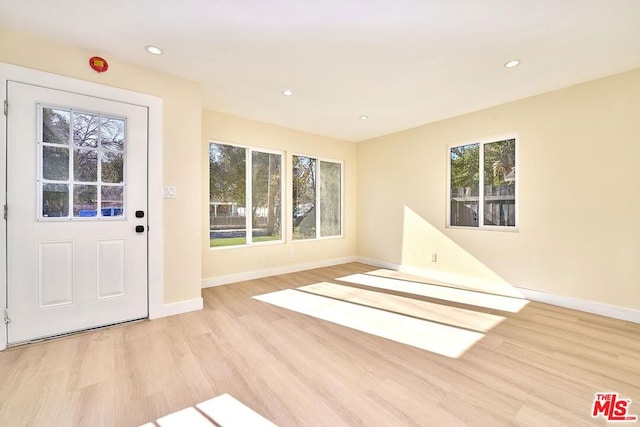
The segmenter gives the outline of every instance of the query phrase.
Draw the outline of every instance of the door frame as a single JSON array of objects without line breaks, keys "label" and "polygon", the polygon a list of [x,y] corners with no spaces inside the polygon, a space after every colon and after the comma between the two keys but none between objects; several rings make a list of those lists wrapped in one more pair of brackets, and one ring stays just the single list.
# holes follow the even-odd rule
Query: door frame
[{"label": "door frame", "polygon": [[[147,234],[148,242],[148,306],[150,319],[163,317],[163,197],[162,177],[163,139],[163,99],[154,96],[107,86],[100,84],[17,66],[0,62],[0,106],[7,97],[7,81],[14,81],[126,103],[138,105],[148,108],[148,222],[149,230]],[[0,351],[7,347],[7,329],[4,323],[4,309],[6,305],[7,285],[6,281],[7,251],[6,219],[0,214],[1,223],[0,232]],[[6,182],[7,116],[0,110],[0,212],[6,203]]]}]

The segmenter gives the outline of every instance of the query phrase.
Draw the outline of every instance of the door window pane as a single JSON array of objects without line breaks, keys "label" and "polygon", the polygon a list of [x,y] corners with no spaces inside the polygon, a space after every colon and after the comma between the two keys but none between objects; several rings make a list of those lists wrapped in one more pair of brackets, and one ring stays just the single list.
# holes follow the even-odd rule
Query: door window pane
[{"label": "door window pane", "polygon": [[42,217],[69,217],[69,186],[66,184],[43,184],[42,189]]},{"label": "door window pane", "polygon": [[101,191],[101,215],[105,217],[123,216],[124,196],[124,187],[120,186],[102,186]]},{"label": "door window pane", "polygon": [[246,244],[246,148],[216,143],[211,143],[209,149],[210,165],[210,246],[224,246]]},{"label": "door window pane", "polygon": [[42,174],[44,179],[51,180],[64,181],[69,179],[69,148],[50,146],[42,146]]},{"label": "door window pane", "polygon": [[303,156],[293,156],[293,229],[293,238],[297,240],[316,238],[316,159]]},{"label": "door window pane", "polygon": [[95,217],[97,214],[97,185],[74,185],[73,204],[73,215],[76,217]]},{"label": "door window pane", "polygon": [[46,143],[69,145],[70,125],[70,119],[71,115],[70,111],[50,108],[42,108],[42,141]]},{"label": "door window pane", "polygon": [[97,147],[98,127],[99,120],[97,115],[73,112],[73,134],[74,144],[78,146],[89,147]]},{"label": "door window pane", "polygon": [[320,230],[321,237],[336,236],[341,234],[341,164],[332,162],[320,161]]},{"label": "door window pane", "polygon": [[97,182],[97,160],[98,154],[96,150],[74,149],[74,157],[73,161],[74,167],[74,180],[85,182]]},{"label": "door window pane", "polygon": [[281,208],[280,204],[281,196],[281,155],[275,154],[252,151],[252,236],[254,242],[273,240],[281,240]]},{"label": "door window pane", "polygon": [[102,153],[102,182],[109,183],[122,183],[124,180],[124,154],[122,153],[106,151]]},{"label": "door window pane", "polygon": [[125,120],[121,119],[107,118],[103,117],[101,124],[101,144],[102,148],[110,150],[124,150],[125,130]]}]

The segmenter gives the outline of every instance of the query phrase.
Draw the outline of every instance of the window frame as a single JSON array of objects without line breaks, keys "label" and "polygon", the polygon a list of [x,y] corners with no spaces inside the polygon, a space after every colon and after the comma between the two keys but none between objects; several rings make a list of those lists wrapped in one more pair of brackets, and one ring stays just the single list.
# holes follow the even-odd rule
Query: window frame
[{"label": "window frame", "polygon": [[[287,215],[292,215],[295,208],[293,197],[293,157],[305,157],[316,160],[316,186],[315,190],[316,196],[316,221],[315,225],[316,231],[316,236],[312,238],[298,239],[294,239],[294,227],[293,220],[291,221],[292,227],[289,229],[291,242],[305,242],[323,240],[344,238],[344,196],[345,168],[344,161],[330,158],[297,153],[292,153],[289,160],[291,167],[291,207]],[[325,236],[321,236],[321,216],[322,202],[320,199],[320,187],[321,177],[320,166],[321,162],[328,162],[340,165],[340,233],[335,235]]]},{"label": "window frame", "polygon": [[[520,202],[520,184],[519,173],[520,165],[519,161],[520,151],[519,135],[515,133],[488,137],[462,143],[451,144],[447,146],[446,160],[447,158],[446,213],[445,227],[454,229],[471,230],[499,231],[504,232],[519,232],[520,222],[519,218]],[[514,140],[515,152],[515,202],[515,225],[511,226],[503,225],[484,225],[485,192],[484,175],[484,149],[485,145],[498,142],[506,141],[508,140]],[[474,144],[479,144],[479,178],[478,201],[478,226],[451,225],[451,218],[451,149]]]},{"label": "window frame", "polygon": [[[245,206],[247,214],[245,214],[245,243],[239,244],[220,246],[213,246],[209,243],[209,250],[224,250],[244,247],[283,244],[285,241],[285,232],[287,225],[285,214],[285,195],[286,172],[285,163],[286,155],[285,151],[223,141],[219,140],[209,139],[208,144],[208,150],[214,144],[225,145],[245,149]],[[253,207],[253,181],[252,170],[253,164],[252,153],[257,152],[267,154],[280,155],[280,215],[281,224],[280,239],[258,242],[253,242],[253,228],[251,211]],[[209,166],[207,185],[208,191],[208,208],[207,223],[210,224],[211,218],[210,209],[211,203],[209,186],[211,174],[211,170]],[[207,237],[210,242],[210,227],[208,227],[207,233]]]}]

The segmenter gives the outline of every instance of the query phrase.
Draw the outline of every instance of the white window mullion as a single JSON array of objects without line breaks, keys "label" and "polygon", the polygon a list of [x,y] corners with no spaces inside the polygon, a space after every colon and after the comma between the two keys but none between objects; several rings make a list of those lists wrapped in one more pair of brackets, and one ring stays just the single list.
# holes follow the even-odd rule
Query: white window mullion
[{"label": "white window mullion", "polygon": [[320,230],[321,222],[321,212],[322,206],[320,185],[321,179],[321,163],[320,159],[316,159],[315,187],[316,199],[315,209],[316,231],[316,239],[321,238],[321,228]]},{"label": "white window mullion", "polygon": [[484,227],[484,146],[485,142],[479,142],[479,185],[478,216],[478,227],[480,228]]},{"label": "white window mullion", "polygon": [[519,156],[518,139],[516,138],[515,147],[515,182],[514,186],[515,198],[514,202],[515,206],[514,208],[515,212],[515,219],[514,228],[518,229],[519,225],[519,197],[520,193],[519,188],[519,184],[520,180],[519,175],[519,167],[520,169]]},{"label": "white window mullion", "polygon": [[344,231],[344,199],[345,201],[344,194],[345,183],[344,178],[345,174],[344,167],[344,162],[340,162],[340,178],[341,182],[340,193],[340,236],[344,236],[345,232]]},{"label": "white window mullion", "polygon": [[[96,217],[100,219],[102,218],[101,199],[101,184],[102,180],[101,169],[103,149],[101,141],[102,137],[102,132],[101,128],[102,124],[102,115],[98,115],[98,120],[97,143],[96,152],[97,162],[96,191],[97,195],[96,196]],[[123,168],[126,163],[123,157]],[[124,169],[123,171],[123,178],[124,176]],[[123,207],[124,209],[124,202]]]},{"label": "white window mullion", "polygon": [[[289,215],[285,215],[287,202],[288,196],[285,200],[286,194],[286,177],[287,179],[286,173],[287,167],[284,153],[279,155],[280,161],[280,190],[279,207],[280,215],[279,213],[280,223],[280,237],[282,241],[287,241],[287,233],[289,233],[288,227],[288,223],[286,219]],[[293,171],[292,174],[293,177]],[[293,225],[293,219],[292,222]]]},{"label": "white window mullion", "polygon": [[246,198],[245,203],[246,207],[245,218],[245,222],[246,244],[252,244],[252,173],[252,160],[251,149],[247,148],[245,151],[245,192]]},{"label": "white window mullion", "polygon": [[68,180],[69,192],[68,209],[69,220],[72,220],[74,217],[73,207],[74,187],[74,178],[73,174],[74,166],[74,147],[75,149],[73,130],[74,111],[72,108],[70,111],[70,119],[69,124],[70,128],[69,135],[69,163]]}]

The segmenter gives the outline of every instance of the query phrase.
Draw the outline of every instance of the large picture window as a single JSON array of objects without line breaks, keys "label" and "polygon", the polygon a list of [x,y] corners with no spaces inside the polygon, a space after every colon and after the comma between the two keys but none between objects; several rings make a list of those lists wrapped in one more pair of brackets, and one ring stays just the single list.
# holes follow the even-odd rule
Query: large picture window
[{"label": "large picture window", "polygon": [[506,229],[513,229],[517,226],[516,203],[516,138],[509,138],[501,140],[493,140],[451,147],[449,151],[450,162],[449,189],[450,201],[449,205],[448,226],[487,228],[496,227]]},{"label": "large picture window", "polygon": [[220,143],[211,142],[209,146],[210,182],[210,247],[241,245],[282,240],[282,166],[283,154]]},{"label": "large picture window", "polygon": [[304,156],[293,155],[293,211],[292,215],[294,240],[312,239],[324,237],[342,236],[342,163]]}]

